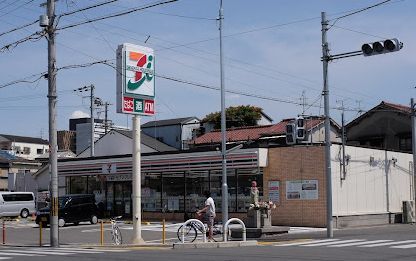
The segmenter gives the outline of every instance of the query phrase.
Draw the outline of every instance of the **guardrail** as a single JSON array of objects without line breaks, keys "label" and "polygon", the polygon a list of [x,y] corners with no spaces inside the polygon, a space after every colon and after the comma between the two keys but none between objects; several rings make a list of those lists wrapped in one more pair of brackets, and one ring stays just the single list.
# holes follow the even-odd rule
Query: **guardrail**
[{"label": "guardrail", "polygon": [[189,219],[182,225],[181,232],[181,240],[183,244],[185,241],[185,235],[184,230],[185,226],[192,222],[195,222],[200,224],[202,229],[204,230],[202,231],[203,237],[203,241],[205,244],[206,240],[206,231],[205,226],[200,220],[196,219]]},{"label": "guardrail", "polygon": [[237,222],[241,224],[243,229],[242,233],[243,241],[246,241],[246,227],[243,221],[237,218],[231,218],[225,223],[224,230],[224,242],[227,242],[228,240],[228,227],[231,222]]}]

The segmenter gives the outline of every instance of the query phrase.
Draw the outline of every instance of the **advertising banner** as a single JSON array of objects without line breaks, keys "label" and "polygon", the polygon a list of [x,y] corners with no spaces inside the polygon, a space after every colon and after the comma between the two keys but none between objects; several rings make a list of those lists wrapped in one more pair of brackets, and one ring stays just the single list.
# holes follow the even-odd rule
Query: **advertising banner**
[{"label": "advertising banner", "polygon": [[294,180],[292,181],[286,181],[286,199],[289,200],[314,200],[318,199],[318,180]]},{"label": "advertising banner", "polygon": [[120,113],[142,115],[154,115],[155,111],[155,105],[154,101],[155,95],[155,70],[154,72],[155,64],[154,52],[151,48],[125,43],[126,44],[119,45],[117,51],[117,112]]}]

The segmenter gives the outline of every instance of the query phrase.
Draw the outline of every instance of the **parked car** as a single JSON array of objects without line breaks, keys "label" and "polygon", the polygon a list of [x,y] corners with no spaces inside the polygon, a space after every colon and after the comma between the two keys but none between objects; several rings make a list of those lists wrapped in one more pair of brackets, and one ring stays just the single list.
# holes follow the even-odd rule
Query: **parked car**
[{"label": "parked car", "polygon": [[26,218],[30,215],[36,213],[34,193],[30,192],[0,192],[0,217],[7,216],[21,216],[22,218]]},{"label": "parked car", "polygon": [[[71,195],[66,195],[58,198],[58,223],[59,227],[65,226],[66,223],[72,223],[78,226],[79,222],[88,221],[92,224],[96,224],[98,221],[98,211],[97,207],[95,203],[95,199],[94,195],[86,194],[75,194]],[[50,207],[46,207],[38,210],[36,220],[36,224],[42,223],[42,225],[46,225],[50,223]]]}]

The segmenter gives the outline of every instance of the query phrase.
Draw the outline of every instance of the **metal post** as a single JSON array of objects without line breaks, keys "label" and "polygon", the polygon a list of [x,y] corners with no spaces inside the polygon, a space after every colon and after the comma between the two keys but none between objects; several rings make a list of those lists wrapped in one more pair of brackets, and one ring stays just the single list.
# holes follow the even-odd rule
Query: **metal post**
[{"label": "metal post", "polygon": [[225,90],[224,77],[223,62],[222,39],[222,25],[223,15],[222,0],[220,0],[219,19],[220,48],[220,70],[221,92],[221,135],[222,139],[221,140],[222,148],[221,152],[222,156],[222,220],[223,226],[228,220],[228,190],[227,179],[226,156],[226,124],[225,101]]},{"label": "metal post", "polygon": [[55,30],[54,24],[55,14],[55,0],[47,0],[47,15],[49,19],[49,25],[47,26],[48,40],[48,89],[49,123],[49,162],[51,177],[51,200],[50,223],[50,245],[53,247],[59,247],[59,238],[58,215],[58,184],[57,161],[57,142],[56,119],[56,105],[57,101],[56,86],[56,76],[57,72],[56,63]]},{"label": "metal post", "polygon": [[342,126],[342,168],[342,176],[344,180],[346,177],[346,161],[345,156],[346,158],[345,151],[345,141],[346,143],[345,136],[345,131],[344,114],[344,107],[342,106],[343,111],[342,112],[341,116]]},{"label": "metal post", "polygon": [[90,115],[91,121],[91,137],[90,156],[93,157],[94,157],[95,152],[94,136],[95,129],[94,122],[94,89],[95,87],[92,83],[90,86],[90,109],[91,117]]},{"label": "metal post", "polygon": [[[415,99],[411,98],[411,109],[412,129],[412,143],[413,163],[413,184],[414,195],[413,195],[416,202],[416,200],[416,156],[416,124],[415,109],[415,105],[414,100]],[[416,207],[415,210],[416,212]]]},{"label": "metal post", "polygon": [[108,107],[109,103],[107,102],[105,102],[105,122],[104,120],[105,124],[105,134],[107,134],[108,130]]},{"label": "metal post", "polygon": [[133,163],[133,174],[132,176],[133,184],[133,233],[132,244],[140,244],[144,243],[141,233],[141,147],[140,133],[141,129],[140,122],[140,116],[134,115],[132,120],[133,126],[133,149],[132,153]]},{"label": "metal post", "polygon": [[326,206],[327,210],[327,237],[332,239],[333,235],[332,207],[332,188],[331,165],[331,155],[330,124],[329,101],[328,75],[329,49],[328,51],[327,34],[326,36],[328,23],[325,12],[322,12],[321,15],[322,34],[323,70],[323,91],[324,101],[325,123],[325,161],[326,169],[325,167],[326,179],[326,198],[327,202]]}]

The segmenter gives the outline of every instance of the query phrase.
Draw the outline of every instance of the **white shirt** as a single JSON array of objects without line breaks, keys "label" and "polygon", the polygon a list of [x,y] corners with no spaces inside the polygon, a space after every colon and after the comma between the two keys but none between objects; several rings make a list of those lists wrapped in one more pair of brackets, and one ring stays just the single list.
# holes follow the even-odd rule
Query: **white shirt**
[{"label": "white shirt", "polygon": [[213,197],[208,197],[205,202],[205,206],[208,206],[207,212],[206,210],[207,215],[212,216],[216,217],[215,216],[215,204],[213,199],[211,198]]}]

